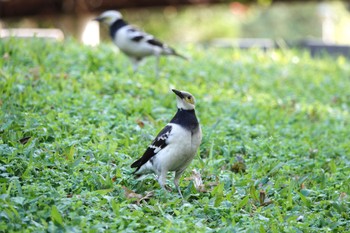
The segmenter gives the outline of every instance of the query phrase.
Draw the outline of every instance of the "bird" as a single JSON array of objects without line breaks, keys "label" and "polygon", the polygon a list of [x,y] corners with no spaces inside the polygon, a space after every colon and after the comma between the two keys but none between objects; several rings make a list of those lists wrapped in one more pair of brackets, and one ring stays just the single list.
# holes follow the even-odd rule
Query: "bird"
[{"label": "bird", "polygon": [[107,24],[109,26],[109,30],[110,36],[117,47],[132,61],[134,73],[138,68],[140,61],[149,56],[156,56],[156,75],[158,76],[159,57],[162,55],[171,55],[179,57],[188,60],[185,56],[179,54],[175,50],[164,43],[157,39],[153,36],[129,24],[123,19],[122,15],[119,11],[113,10],[109,10],[102,13],[101,15],[94,19],[99,22]]},{"label": "bird", "polygon": [[166,177],[168,172],[175,172],[174,183],[177,190],[181,198],[184,199],[178,181],[195,156],[201,143],[202,137],[202,132],[201,127],[195,113],[195,99],[193,95],[186,91],[181,91],[174,89],[171,90],[176,94],[177,112],[171,120],[158,134],[145,151],[141,158],[132,163],[130,167],[136,169],[133,173],[137,179],[140,179],[146,175],[152,173],[156,174],[158,182],[163,189],[166,189]]}]

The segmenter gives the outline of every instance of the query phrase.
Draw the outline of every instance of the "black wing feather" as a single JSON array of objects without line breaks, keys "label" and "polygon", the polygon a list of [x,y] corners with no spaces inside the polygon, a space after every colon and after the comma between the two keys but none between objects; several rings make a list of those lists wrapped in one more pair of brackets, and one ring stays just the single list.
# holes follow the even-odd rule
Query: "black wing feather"
[{"label": "black wing feather", "polygon": [[136,36],[130,39],[133,41],[138,42],[144,38],[144,36],[142,35],[138,35],[140,36]]},{"label": "black wing feather", "polygon": [[[171,125],[167,125],[162,129],[153,141],[152,143],[147,149],[144,153],[142,157],[133,163],[131,166],[133,168],[137,167],[136,171],[135,172],[143,165],[153,157],[159,150],[159,148],[162,149],[166,147],[167,145],[166,141],[172,129],[172,127]],[[156,153],[155,150],[158,149],[158,150]]]},{"label": "black wing feather", "polygon": [[147,37],[148,35],[145,33],[135,28],[132,27],[127,30],[127,31],[129,35],[129,39],[133,41],[138,42]]},{"label": "black wing feather", "polygon": [[153,38],[146,41],[148,42],[148,43],[152,45],[161,47],[162,49],[164,46],[164,44],[158,40]]}]

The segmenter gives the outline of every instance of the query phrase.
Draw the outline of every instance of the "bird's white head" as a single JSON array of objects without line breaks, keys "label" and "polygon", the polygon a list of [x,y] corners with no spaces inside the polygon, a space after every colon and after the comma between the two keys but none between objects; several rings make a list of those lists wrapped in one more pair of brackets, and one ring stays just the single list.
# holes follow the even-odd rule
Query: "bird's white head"
[{"label": "bird's white head", "polygon": [[102,13],[101,15],[94,19],[94,20],[105,23],[108,25],[110,25],[112,24],[119,19],[122,19],[122,14],[118,11],[113,10],[109,10]]},{"label": "bird's white head", "polygon": [[172,90],[177,96],[177,105],[178,109],[187,110],[191,110],[195,109],[195,100],[194,96],[190,93],[185,91],[179,91],[175,89],[172,89]]}]

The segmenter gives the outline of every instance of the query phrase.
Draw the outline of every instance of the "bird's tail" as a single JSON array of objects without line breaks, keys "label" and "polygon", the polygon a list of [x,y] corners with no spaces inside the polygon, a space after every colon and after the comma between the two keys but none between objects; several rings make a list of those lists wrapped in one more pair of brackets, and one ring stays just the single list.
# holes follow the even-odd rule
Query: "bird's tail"
[{"label": "bird's tail", "polygon": [[185,60],[190,60],[187,57],[176,52],[173,48],[167,47],[166,46],[163,50],[162,54],[165,55],[170,55],[175,56],[181,58]]},{"label": "bird's tail", "polygon": [[190,60],[188,58],[178,53],[174,50],[173,51],[171,55],[181,58],[185,60]]},{"label": "bird's tail", "polygon": [[135,171],[133,171],[132,175],[134,175],[135,179],[142,179],[143,176],[149,174],[149,173],[153,173],[152,165],[149,161],[144,164],[140,166],[137,164],[137,160],[135,163],[130,166],[133,167],[137,167]]}]

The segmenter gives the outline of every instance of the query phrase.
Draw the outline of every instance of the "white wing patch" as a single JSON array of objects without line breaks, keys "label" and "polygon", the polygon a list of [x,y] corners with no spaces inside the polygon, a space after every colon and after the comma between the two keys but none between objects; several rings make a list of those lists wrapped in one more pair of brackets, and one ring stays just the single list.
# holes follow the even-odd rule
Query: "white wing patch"
[{"label": "white wing patch", "polygon": [[154,145],[150,145],[149,148],[154,149],[154,152],[155,154],[159,152],[162,148]]},{"label": "white wing patch", "polygon": [[164,134],[163,134],[157,138],[157,141],[163,140],[164,141],[169,137],[170,133],[170,131],[168,131]]},{"label": "white wing patch", "polygon": [[134,41],[138,42],[139,41],[146,39],[151,39],[154,37],[150,35],[133,27],[129,26],[129,27],[126,31],[128,39]]}]

